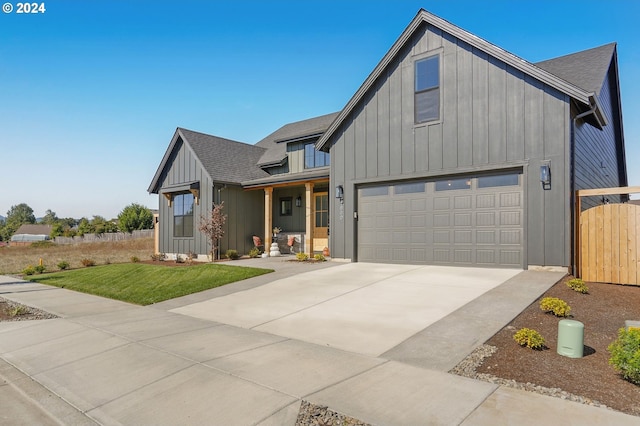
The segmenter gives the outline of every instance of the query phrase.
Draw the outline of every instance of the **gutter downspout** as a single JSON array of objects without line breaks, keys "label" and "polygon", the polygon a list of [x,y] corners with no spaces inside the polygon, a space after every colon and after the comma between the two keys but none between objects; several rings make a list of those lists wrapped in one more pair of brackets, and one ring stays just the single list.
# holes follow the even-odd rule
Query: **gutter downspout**
[{"label": "gutter downspout", "polygon": [[576,258],[576,254],[578,250],[578,244],[576,232],[576,221],[579,220],[579,211],[577,218],[575,213],[576,199],[575,176],[575,162],[576,154],[575,143],[576,145],[575,134],[576,124],[577,120],[586,116],[594,113],[598,107],[597,104],[593,104],[589,110],[575,116],[571,121],[570,148],[570,183],[571,195],[570,199],[571,203],[571,221],[572,225],[571,228],[573,248],[572,271],[572,275],[576,276],[577,271]]}]

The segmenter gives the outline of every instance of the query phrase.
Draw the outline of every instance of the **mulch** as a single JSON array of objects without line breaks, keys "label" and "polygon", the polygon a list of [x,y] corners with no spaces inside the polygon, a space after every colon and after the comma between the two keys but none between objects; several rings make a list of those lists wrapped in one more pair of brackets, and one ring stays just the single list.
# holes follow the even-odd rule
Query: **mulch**
[{"label": "mulch", "polygon": [[[640,320],[640,286],[628,286],[588,282],[589,294],[581,294],[570,289],[565,282],[574,277],[568,277],[555,285],[541,297],[557,297],[567,302],[571,308],[570,318],[584,323],[584,357],[575,359],[559,355],[557,351],[558,317],[539,309],[539,299],[522,312],[518,317],[489,340],[487,344],[498,348],[497,352],[487,359],[477,369],[477,373],[484,373],[522,383],[531,383],[550,388],[559,388],[567,392],[589,398],[619,411],[640,416],[640,387],[624,380],[608,362],[610,355],[607,349],[608,345],[617,338],[618,330],[624,326],[626,320]],[[513,333],[524,327],[537,330],[545,338],[547,348],[539,351],[519,346],[513,339]]]}]

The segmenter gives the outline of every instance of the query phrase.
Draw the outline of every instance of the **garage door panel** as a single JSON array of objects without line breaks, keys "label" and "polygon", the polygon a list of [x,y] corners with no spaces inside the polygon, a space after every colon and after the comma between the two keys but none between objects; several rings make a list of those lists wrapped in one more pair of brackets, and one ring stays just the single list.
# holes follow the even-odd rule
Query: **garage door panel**
[{"label": "garage door panel", "polygon": [[[523,267],[524,228],[523,213],[522,179],[519,175],[516,186],[510,178],[510,186],[500,186],[491,182],[505,182],[501,179],[480,181],[477,177],[458,179],[465,182],[466,186],[456,189],[441,185],[437,187],[435,182],[379,185],[363,196],[362,187],[358,191],[358,240],[357,257],[359,261],[457,265],[470,265],[517,267]],[[410,190],[415,186],[422,191]]]},{"label": "garage door panel", "polygon": [[470,209],[472,205],[472,198],[469,194],[468,196],[456,196],[454,199],[454,209]]}]

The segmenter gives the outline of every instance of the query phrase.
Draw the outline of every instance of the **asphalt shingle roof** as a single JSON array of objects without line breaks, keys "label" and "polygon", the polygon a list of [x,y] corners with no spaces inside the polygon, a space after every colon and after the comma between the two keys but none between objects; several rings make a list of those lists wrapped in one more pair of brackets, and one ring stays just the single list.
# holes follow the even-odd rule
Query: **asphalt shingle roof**
[{"label": "asphalt shingle roof", "polygon": [[286,157],[286,143],[282,142],[278,144],[278,141],[285,141],[312,135],[324,133],[334,120],[339,113],[337,112],[288,124],[283,126],[260,141],[255,145],[266,150],[257,163],[261,166],[281,163]]},{"label": "asphalt shingle roof", "polygon": [[23,224],[15,231],[14,235],[24,234],[31,235],[49,235],[52,230],[52,225],[36,224]]},{"label": "asphalt shingle roof", "polygon": [[266,152],[265,148],[201,133],[181,128],[177,131],[182,135],[184,142],[190,146],[212,179],[217,182],[239,183],[244,181],[257,179],[270,176],[257,165],[258,159]]},{"label": "asphalt shingle roof", "polygon": [[612,43],[537,63],[535,65],[552,74],[589,92],[593,92],[599,94],[608,71],[616,47],[616,43]]}]

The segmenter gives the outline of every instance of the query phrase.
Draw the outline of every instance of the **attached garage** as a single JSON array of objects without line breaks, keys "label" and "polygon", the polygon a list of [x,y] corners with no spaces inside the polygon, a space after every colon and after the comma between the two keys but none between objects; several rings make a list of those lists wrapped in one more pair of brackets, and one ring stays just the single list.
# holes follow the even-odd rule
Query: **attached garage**
[{"label": "attached garage", "polygon": [[358,186],[357,227],[357,260],[364,262],[405,263],[501,267],[523,268],[524,260],[523,180],[521,171],[504,173],[374,184]]}]

